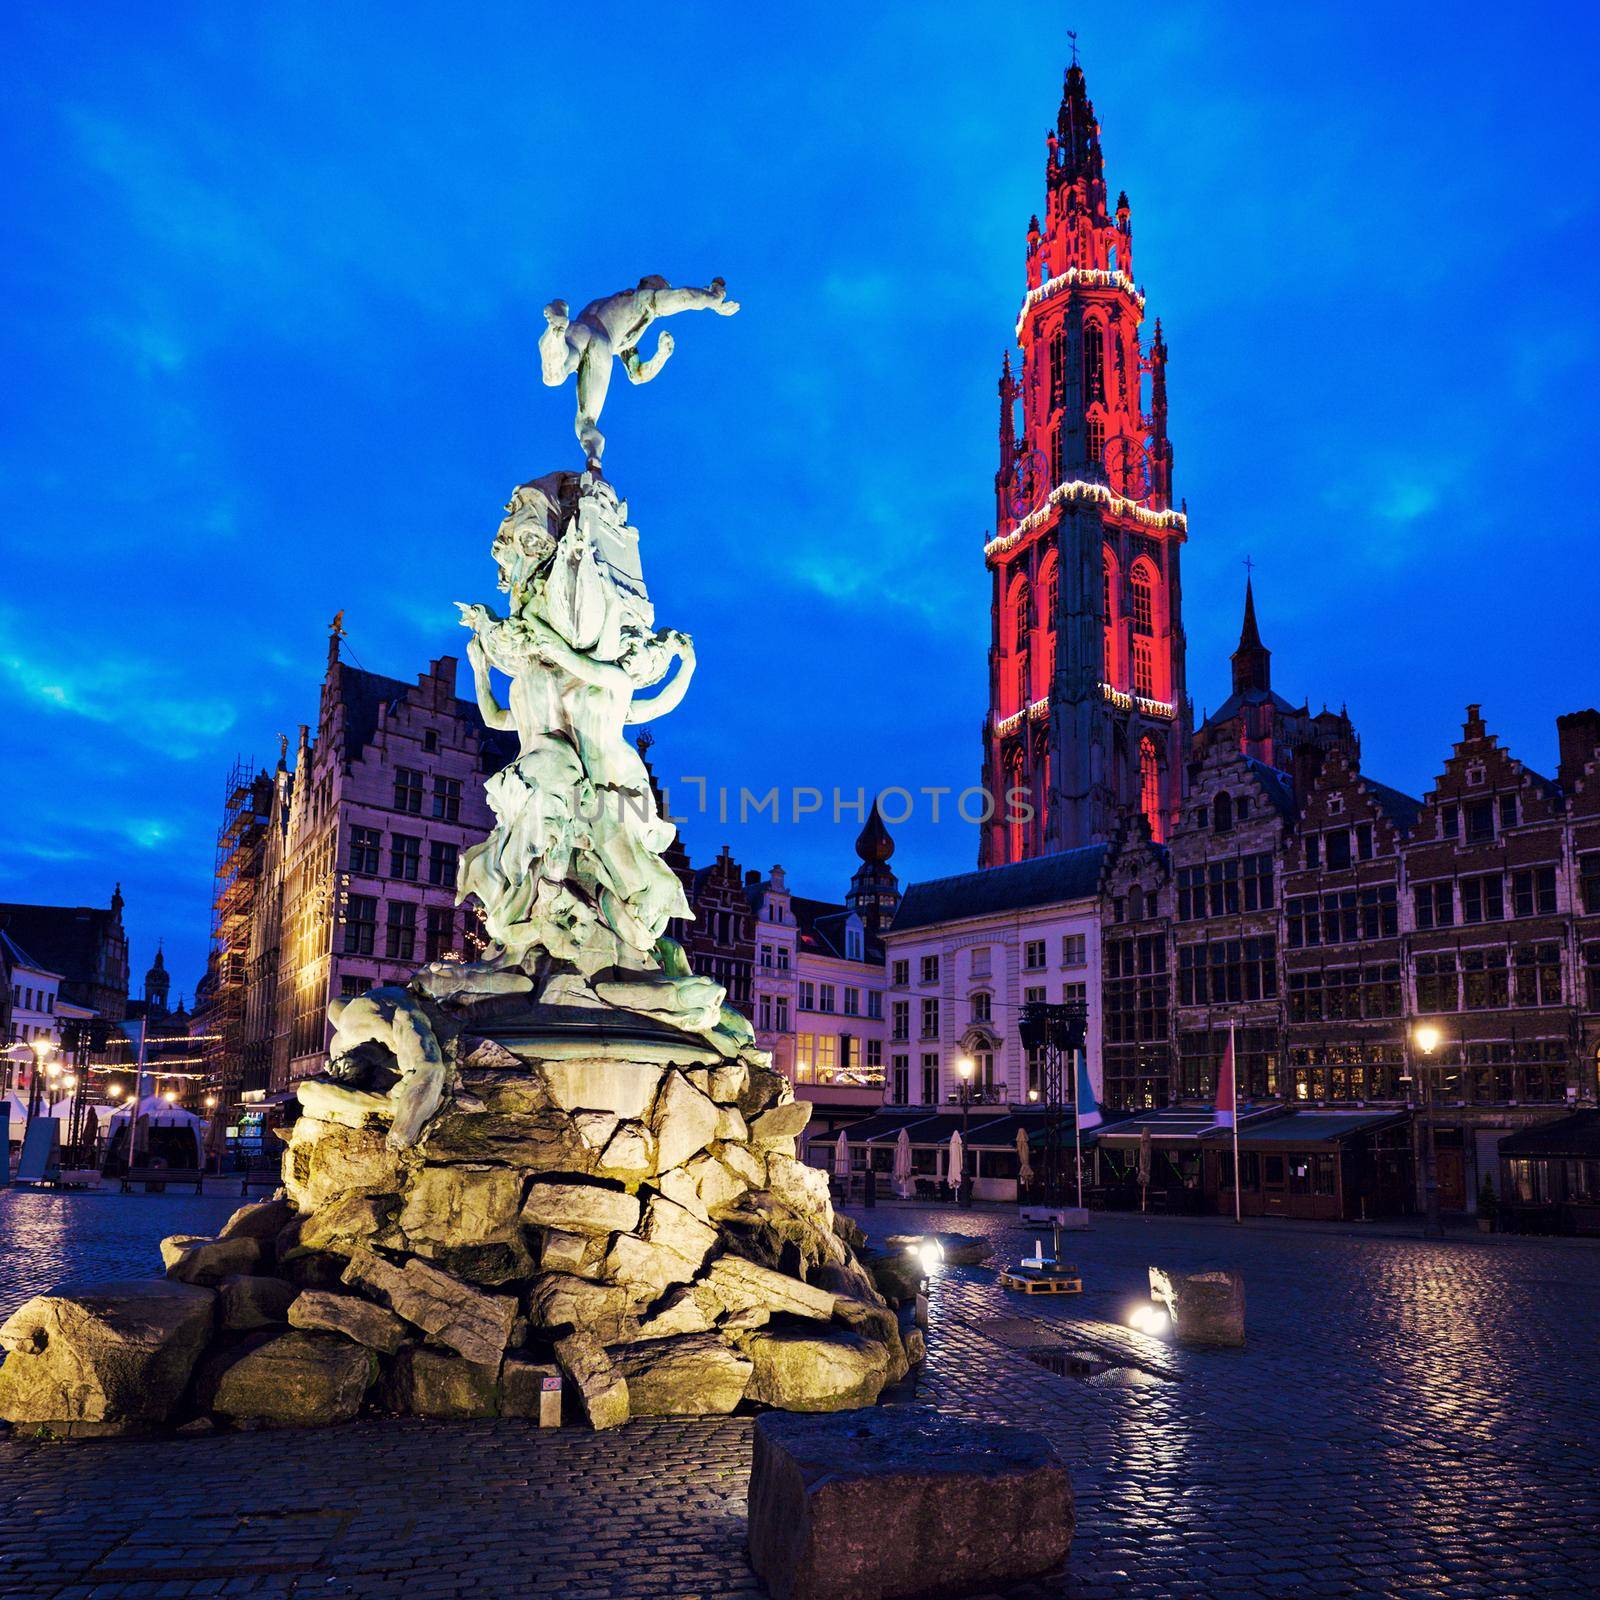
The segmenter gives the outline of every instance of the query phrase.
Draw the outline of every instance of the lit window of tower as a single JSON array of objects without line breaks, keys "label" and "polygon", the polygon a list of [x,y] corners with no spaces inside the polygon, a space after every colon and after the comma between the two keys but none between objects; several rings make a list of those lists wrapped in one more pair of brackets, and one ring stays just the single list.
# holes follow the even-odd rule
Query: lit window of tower
[{"label": "lit window of tower", "polygon": [[[1125,194],[1108,210],[1099,129],[1080,66],[1069,67],[1055,125],[1047,139],[1045,207],[1027,229],[1025,302],[1000,377],[1000,459],[995,481],[997,526],[985,549],[994,587],[990,706],[984,734],[985,785],[998,796],[1015,775],[1037,796],[1042,826],[1007,825],[1003,804],[981,831],[980,864],[991,865],[1110,839],[1128,815],[1144,811],[1159,838],[1177,810],[1191,715],[1186,701],[1179,562],[1188,523],[1172,501],[1172,449],[1167,435],[1166,348],[1158,321],[1147,347],[1141,337],[1146,302],[1133,277],[1131,210]],[[1041,602],[1024,625],[1013,602],[1031,593]],[[1024,676],[1027,627],[1040,634]]]}]

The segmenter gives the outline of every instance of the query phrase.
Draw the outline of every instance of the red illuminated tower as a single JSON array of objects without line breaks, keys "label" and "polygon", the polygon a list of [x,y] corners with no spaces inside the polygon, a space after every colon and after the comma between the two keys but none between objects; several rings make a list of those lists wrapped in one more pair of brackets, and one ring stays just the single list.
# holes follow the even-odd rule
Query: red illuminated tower
[{"label": "red illuminated tower", "polygon": [[[994,865],[1108,839],[1134,810],[1143,810],[1160,839],[1177,813],[1190,715],[1185,695],[1179,566],[1187,518],[1172,506],[1172,449],[1167,437],[1166,350],[1158,321],[1146,355],[1140,333],[1146,303],[1133,278],[1131,213],[1125,193],[1108,212],[1098,126],[1080,66],[1068,69],[1056,127],[1048,136],[1046,217],[1031,219],[1027,243],[1027,292],[1015,333],[1022,352],[1015,371],[1008,350],[1000,378],[1000,464],[996,475],[997,531],[984,550],[993,577],[990,708],[983,732],[985,783],[998,802],[994,819],[983,827],[979,864]],[[1007,793],[1026,789],[1033,820],[1008,820]]]}]

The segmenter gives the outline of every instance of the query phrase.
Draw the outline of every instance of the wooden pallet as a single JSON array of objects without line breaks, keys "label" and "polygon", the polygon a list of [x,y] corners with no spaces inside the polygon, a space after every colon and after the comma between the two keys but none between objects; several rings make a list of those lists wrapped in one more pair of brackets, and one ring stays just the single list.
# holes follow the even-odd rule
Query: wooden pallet
[{"label": "wooden pallet", "polygon": [[1024,1268],[1003,1269],[999,1275],[999,1283],[1007,1290],[1033,1295],[1040,1294],[1073,1294],[1082,1292],[1082,1281],[1074,1268],[1063,1266],[1047,1270]]}]

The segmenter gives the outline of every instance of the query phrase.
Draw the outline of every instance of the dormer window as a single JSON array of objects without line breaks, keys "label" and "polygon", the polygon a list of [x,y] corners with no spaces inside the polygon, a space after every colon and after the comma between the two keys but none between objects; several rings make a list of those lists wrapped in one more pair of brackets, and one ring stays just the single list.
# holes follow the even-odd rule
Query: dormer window
[{"label": "dormer window", "polygon": [[1214,827],[1216,832],[1221,833],[1230,831],[1234,822],[1232,797],[1225,791],[1217,795],[1213,803]]},{"label": "dormer window", "polygon": [[1343,796],[1338,794],[1332,794],[1327,797],[1326,804],[1327,815],[1334,816],[1342,814],[1344,810],[1344,803]]}]

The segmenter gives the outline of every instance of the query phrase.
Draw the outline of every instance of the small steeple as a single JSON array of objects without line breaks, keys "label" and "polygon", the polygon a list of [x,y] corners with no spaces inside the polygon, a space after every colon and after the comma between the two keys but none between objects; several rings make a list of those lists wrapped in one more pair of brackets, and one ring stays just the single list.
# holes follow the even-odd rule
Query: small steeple
[{"label": "small steeple", "polygon": [[899,880],[888,864],[896,846],[881,816],[876,798],[869,816],[855,843],[856,852],[862,863],[853,876],[845,904],[860,916],[869,937],[875,937],[892,921],[900,900]]},{"label": "small steeple", "polygon": [[144,980],[144,998],[148,1012],[167,1012],[170,987],[170,978],[165,967],[162,945],[158,941],[158,949],[151,967],[147,970]]},{"label": "small steeple", "polygon": [[328,662],[329,669],[340,662],[340,644],[346,635],[342,620],[345,611],[341,609],[335,614],[329,629]]},{"label": "small steeple", "polygon": [[1071,183],[1084,178],[1093,184],[1103,180],[1103,165],[1099,136],[1100,132],[1081,66],[1075,60],[1066,71],[1056,130],[1056,151],[1052,163],[1052,183]]},{"label": "small steeple", "polygon": [[1270,690],[1270,652],[1262,643],[1258,628],[1253,597],[1252,579],[1248,575],[1243,620],[1239,645],[1231,657],[1233,689],[1235,693]]}]

